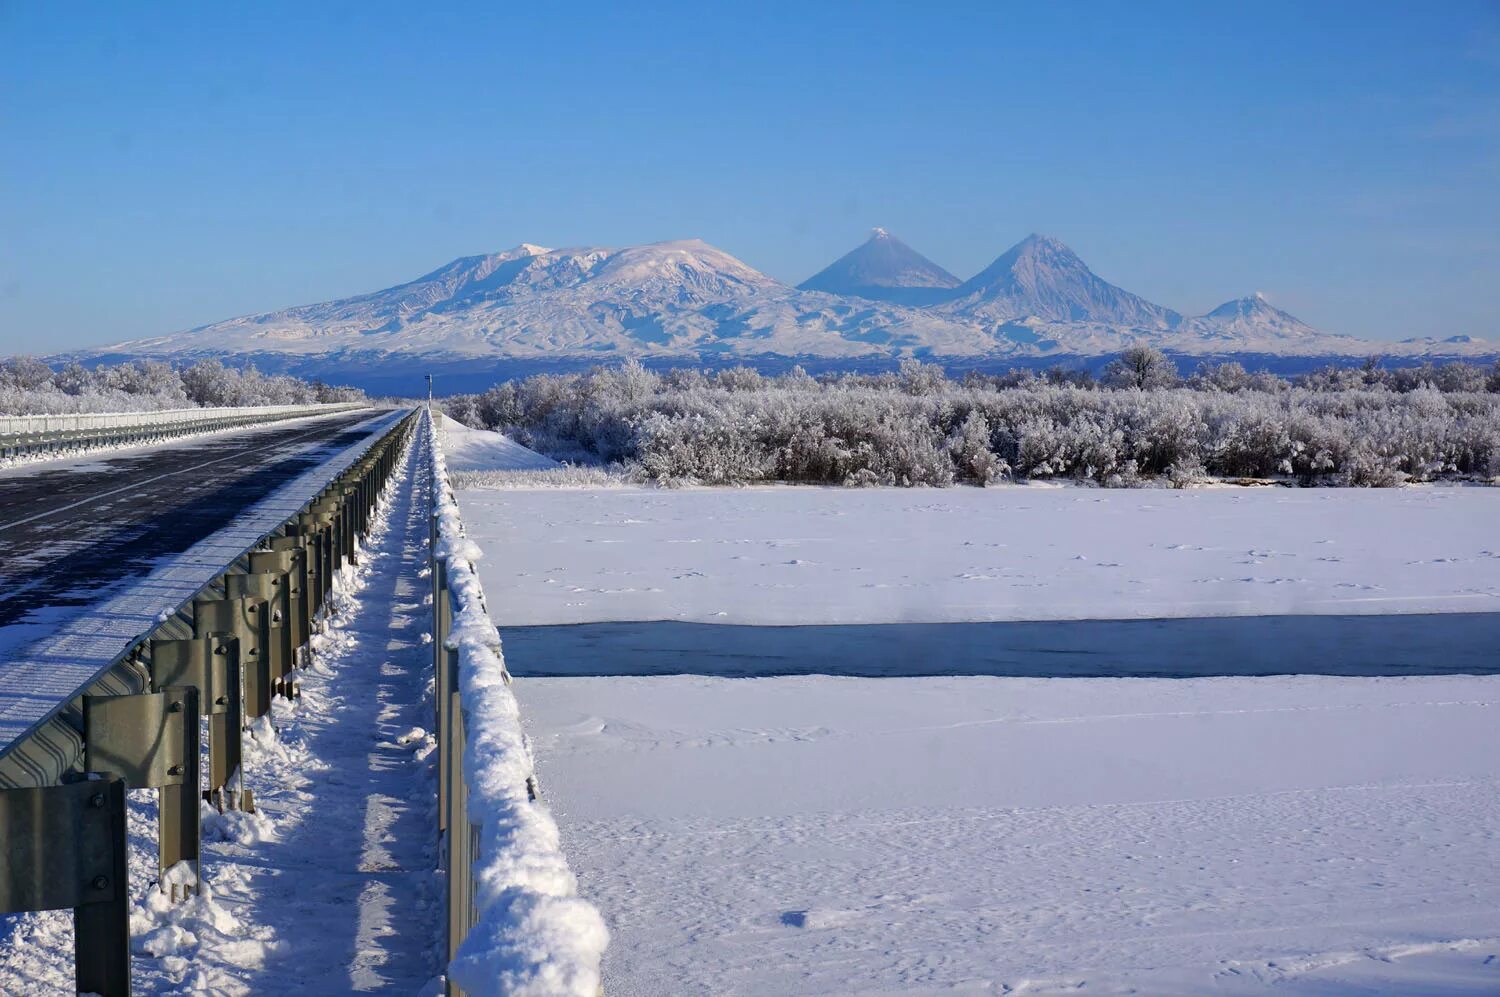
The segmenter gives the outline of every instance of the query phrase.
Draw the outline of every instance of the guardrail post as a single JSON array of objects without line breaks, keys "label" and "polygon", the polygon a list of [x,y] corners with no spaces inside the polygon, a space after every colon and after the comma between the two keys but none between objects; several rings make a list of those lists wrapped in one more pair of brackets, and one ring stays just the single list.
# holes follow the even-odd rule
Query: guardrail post
[{"label": "guardrail post", "polygon": [[326,495],[313,506],[313,510],[319,518],[319,524],[324,530],[326,534],[324,538],[329,569],[327,583],[331,586],[333,576],[342,568],[344,558],[342,533],[343,529],[342,510],[337,500],[330,495]]},{"label": "guardrail post", "polygon": [[356,516],[350,490],[347,483],[341,485],[337,493],[341,519],[343,546],[343,559],[351,564],[355,563],[356,533]]},{"label": "guardrail post", "polygon": [[325,497],[314,503],[311,510],[320,553],[320,608],[332,591],[333,579],[343,564],[343,547],[341,537],[341,519],[339,506],[335,500]]},{"label": "guardrail post", "polygon": [[0,790],[0,855],[4,855],[6,875],[0,879],[0,913],[74,908],[75,991],[110,997],[130,997],[129,905],[126,836],[126,782],[108,772],[101,777],[50,787]]},{"label": "guardrail post", "polygon": [[341,505],[345,515],[346,557],[351,564],[358,564],[357,556],[358,538],[363,533],[362,514],[362,504],[357,486],[350,484],[343,487]]},{"label": "guardrail post", "polygon": [[[242,752],[239,643],[234,635],[215,635],[179,640],[150,640],[152,686],[157,690],[188,685],[198,688],[200,709],[209,719],[210,773],[202,797],[222,812],[227,807],[250,810],[250,794],[244,790],[241,770]],[[239,783],[236,790],[227,789],[232,781]]]},{"label": "guardrail post", "polygon": [[316,517],[316,528],[321,560],[320,587],[321,591],[320,606],[327,612],[327,604],[333,590],[334,581],[341,563],[338,554],[338,545],[336,541],[337,527],[337,514],[334,508],[326,504],[320,507],[315,507]]},{"label": "guardrail post", "polygon": [[[230,573],[225,576],[226,596],[260,601],[265,604],[260,611],[264,618],[261,622],[266,636],[262,666],[264,683],[256,692],[264,695],[264,712],[269,711],[271,695],[283,691],[283,678],[290,669],[288,662],[291,657],[290,632],[285,625],[290,608],[285,575],[271,572],[255,572],[249,573]],[[250,700],[250,683],[247,682],[247,700]],[[251,708],[251,717],[259,715]]]},{"label": "guardrail post", "polygon": [[[188,684],[137,695],[84,696],[85,768],[89,771],[115,773],[133,787],[159,789],[159,864],[161,889],[174,901],[184,900],[197,891],[200,846],[199,793],[199,690]],[[186,880],[174,867],[186,862]]]},{"label": "guardrail post", "polygon": [[[206,597],[195,599],[193,604],[194,636],[201,637],[219,634],[233,635],[239,639],[239,662],[244,692],[244,711],[248,719],[255,719],[269,712],[271,699],[269,664],[269,604],[262,598],[249,596],[229,597],[221,598]],[[226,577],[226,587],[234,577],[246,577],[230,575]]]},{"label": "guardrail post", "polygon": [[[467,803],[468,794],[463,762],[466,745],[466,726],[458,684],[458,653],[455,648],[444,651],[442,670],[448,674],[446,685],[449,691],[445,698],[445,721],[450,761],[442,784],[446,790],[446,808],[447,876],[447,962],[451,963],[474,922],[472,867],[477,848],[474,829],[469,821]],[[446,983],[446,994],[461,995],[463,991],[449,978]]]},{"label": "guardrail post", "polygon": [[299,515],[297,521],[298,540],[303,545],[305,565],[308,581],[306,601],[308,608],[309,636],[312,631],[314,621],[323,601],[323,582],[326,572],[318,516],[310,510]]},{"label": "guardrail post", "polygon": [[438,813],[440,834],[448,828],[447,802],[449,789],[449,774],[453,765],[451,719],[449,712],[450,693],[454,691],[453,681],[457,669],[450,669],[448,661],[449,652],[446,647],[452,621],[451,596],[448,589],[446,558],[433,558],[431,562],[431,577],[433,589],[433,638],[436,714],[436,728],[438,735],[439,767],[438,779],[439,799]]},{"label": "guardrail post", "polygon": [[285,549],[252,552],[249,556],[250,572],[255,575],[270,575],[277,580],[273,586],[278,596],[276,607],[272,612],[273,646],[279,650],[280,660],[273,660],[272,669],[273,683],[286,698],[294,698],[294,680],[290,677],[296,663],[296,651],[306,640],[299,562],[301,557],[300,548],[290,547]]}]

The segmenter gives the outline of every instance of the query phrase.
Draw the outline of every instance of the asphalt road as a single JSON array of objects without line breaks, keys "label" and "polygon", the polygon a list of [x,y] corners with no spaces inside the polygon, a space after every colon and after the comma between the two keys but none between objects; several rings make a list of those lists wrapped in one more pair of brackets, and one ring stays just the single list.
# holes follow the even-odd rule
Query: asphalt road
[{"label": "asphalt road", "polygon": [[0,628],[24,622],[44,608],[50,620],[89,605],[98,595],[142,574],[161,559],[183,551],[229,524],[238,512],[372,432],[355,427],[374,414],[367,411],[204,437],[118,456],[17,468],[0,474]]}]

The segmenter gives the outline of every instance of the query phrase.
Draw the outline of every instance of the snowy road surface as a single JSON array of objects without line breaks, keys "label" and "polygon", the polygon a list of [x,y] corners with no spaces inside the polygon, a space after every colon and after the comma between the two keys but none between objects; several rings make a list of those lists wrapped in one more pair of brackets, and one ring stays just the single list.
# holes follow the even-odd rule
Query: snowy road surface
[{"label": "snowy road surface", "polygon": [[516,689],[536,743],[541,778],[585,894],[602,906],[615,939],[606,959],[606,992],[617,997],[684,995],[1107,993],[1482,994],[1500,990],[1500,679],[1456,677],[1408,679],[902,679],[518,678]]},{"label": "snowy road surface", "polygon": [[365,411],[229,433],[82,460],[16,468],[0,473],[0,649],[54,625],[64,615],[90,605],[122,581],[140,578],[154,562],[184,550],[230,523],[237,514],[335,453],[367,436],[371,412]]},{"label": "snowy road surface", "polygon": [[[417,993],[439,972],[440,883],[435,879],[435,791],[427,726],[433,706],[423,698],[432,662],[425,580],[429,477],[408,453],[376,523],[360,565],[334,598],[337,609],[327,633],[313,637],[314,664],[300,675],[304,695],[296,704],[276,699],[271,717],[275,732],[263,723],[246,742],[245,772],[260,811],[255,815],[206,813],[203,871],[209,895],[181,908],[163,909],[149,883],[156,864],[154,792],[132,801],[132,895],[140,900],[132,916],[135,991],[146,994],[334,994],[354,992]],[[53,913],[0,917],[0,994],[72,992],[71,912]],[[420,434],[412,450],[426,448]]]},{"label": "snowy road surface", "polygon": [[506,553],[480,565],[500,626],[655,620],[758,624],[829,624],[1304,614],[1500,612],[1500,490],[1438,487],[1391,490],[1236,488],[1184,491],[1029,487],[871,490],[808,488],[462,491],[459,496],[471,534],[486,548]]}]

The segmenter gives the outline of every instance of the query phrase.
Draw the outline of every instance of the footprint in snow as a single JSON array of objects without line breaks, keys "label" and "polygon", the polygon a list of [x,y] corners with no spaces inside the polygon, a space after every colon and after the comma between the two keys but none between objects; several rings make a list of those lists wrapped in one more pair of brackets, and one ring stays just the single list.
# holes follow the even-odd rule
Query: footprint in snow
[{"label": "footprint in snow", "polygon": [[780,921],[783,925],[808,930],[824,930],[848,925],[858,920],[861,916],[859,911],[835,909],[808,909],[788,911],[781,914]]}]

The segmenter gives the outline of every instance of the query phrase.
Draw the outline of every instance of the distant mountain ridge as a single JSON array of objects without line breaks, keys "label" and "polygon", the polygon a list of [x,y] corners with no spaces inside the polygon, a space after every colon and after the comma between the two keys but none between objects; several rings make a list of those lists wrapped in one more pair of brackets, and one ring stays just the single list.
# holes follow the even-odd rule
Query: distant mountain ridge
[{"label": "distant mountain ridge", "polygon": [[365,295],[236,318],[157,338],[137,340],[73,357],[138,356],[251,358],[274,370],[406,362],[458,364],[500,360],[601,361],[614,357],[671,358],[700,363],[744,362],[764,358],[812,358],[832,362],[910,357],[957,362],[1101,357],[1142,341],[1185,356],[1364,357],[1378,355],[1489,355],[1500,349],[1482,341],[1379,343],[1319,332],[1257,295],[1232,300],[1201,316],[1185,316],[1100,279],[1070,248],[1050,236],[1030,235],[964,282],[882,229],[864,243],[794,289],[699,239],[620,248],[588,247],[553,249],[525,243],[500,253],[461,258],[407,283]]}]

